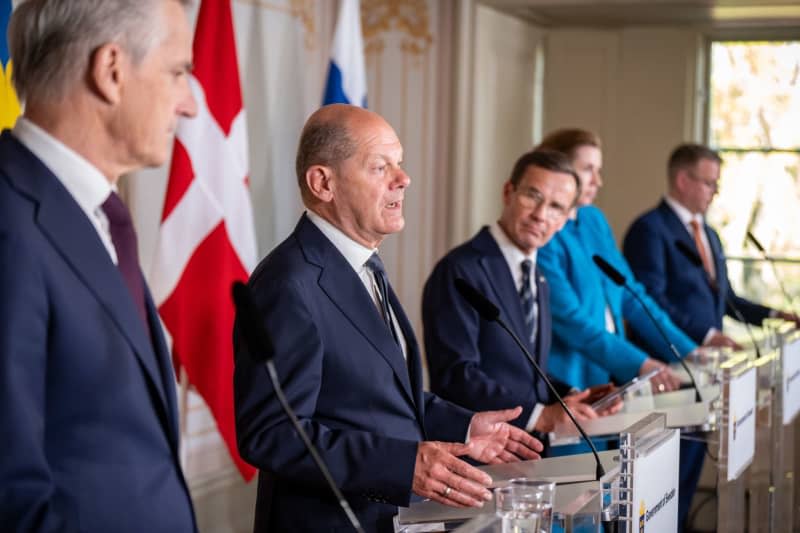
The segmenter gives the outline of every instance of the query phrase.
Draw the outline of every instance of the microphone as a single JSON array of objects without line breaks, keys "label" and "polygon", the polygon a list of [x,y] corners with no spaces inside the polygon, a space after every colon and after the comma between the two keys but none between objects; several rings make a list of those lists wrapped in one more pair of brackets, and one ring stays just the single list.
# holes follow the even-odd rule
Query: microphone
[{"label": "microphone", "polygon": [[625,288],[636,299],[658,331],[663,339],[669,347],[671,352],[687,373],[695,390],[697,402],[703,402],[702,398],[694,377],[688,366],[674,345],[669,338],[659,322],[655,318],[640,296],[628,285],[625,276],[616,269],[599,255],[595,254],[592,258],[598,268],[617,285]]},{"label": "microphone", "polygon": [[[702,268],[709,283],[716,292],[719,292],[718,284],[710,276],[703,266],[702,260],[696,252],[685,242],[679,239],[675,239],[675,245],[686,258],[698,268]],[[750,325],[745,319],[738,307],[734,304],[727,291],[723,295],[727,304],[733,311],[738,321],[743,323],[752,342],[758,359],[761,357],[760,349]]]},{"label": "microphone", "polygon": [[462,278],[456,278],[453,283],[460,294],[478,313],[486,322],[495,322],[509,334],[527,358],[538,374],[544,381],[551,392],[555,396],[562,407],[583,438],[588,444],[595,458],[596,464],[596,480],[600,481],[606,473],[602,465],[596,448],[554,387],[552,383],[519,338],[501,318],[499,309],[479,291]]},{"label": "microphone", "polygon": [[250,288],[242,282],[238,281],[232,284],[232,295],[240,328],[246,345],[251,356],[257,360],[263,356],[270,380],[282,407],[338,501],[340,506],[348,518],[354,530],[360,533],[364,533],[363,528],[348,502],[337,486],[329,470],[298,420],[283,392],[273,361],[274,351],[272,343],[266,330],[258,319],[259,313]]},{"label": "microphone", "polygon": [[768,254],[763,246],[751,231],[747,231],[747,238],[758,250],[763,257],[765,259],[769,262],[776,280],[790,310],[794,312],[793,302],[785,288],[782,279],[779,275],[775,264],[775,260]]}]

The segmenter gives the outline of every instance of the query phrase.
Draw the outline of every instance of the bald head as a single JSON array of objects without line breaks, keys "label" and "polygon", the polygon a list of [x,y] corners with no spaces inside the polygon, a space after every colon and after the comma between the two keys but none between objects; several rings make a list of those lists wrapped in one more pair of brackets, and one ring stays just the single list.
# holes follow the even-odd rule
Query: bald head
[{"label": "bald head", "polygon": [[361,133],[371,125],[387,125],[384,119],[371,111],[355,106],[343,104],[332,104],[320,108],[309,117],[301,133],[296,159],[296,171],[298,182],[304,202],[308,202],[310,193],[305,176],[310,168],[317,165],[328,167],[336,171],[340,169],[342,162],[354,156],[362,139],[359,138]]},{"label": "bald head", "polygon": [[332,105],[321,108],[310,117],[302,132],[296,162],[297,175],[305,206],[338,228],[352,239],[369,248],[376,248],[386,235],[402,230],[404,223],[402,211],[405,190],[411,181],[402,168],[403,154],[402,146],[394,130],[381,116],[361,108],[345,105]]}]

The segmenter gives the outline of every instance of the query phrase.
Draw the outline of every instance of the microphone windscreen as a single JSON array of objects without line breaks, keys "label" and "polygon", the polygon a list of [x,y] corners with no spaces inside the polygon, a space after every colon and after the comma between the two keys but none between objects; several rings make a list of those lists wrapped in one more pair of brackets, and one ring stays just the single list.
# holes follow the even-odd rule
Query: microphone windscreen
[{"label": "microphone windscreen", "polygon": [[626,277],[622,274],[598,254],[593,255],[593,260],[600,270],[616,284],[622,287],[626,282]]},{"label": "microphone windscreen", "polygon": [[499,316],[499,309],[481,293],[475,288],[462,278],[456,278],[454,281],[455,286],[460,295],[475,309],[484,320],[491,322],[496,321]]},{"label": "microphone windscreen", "polygon": [[765,255],[766,255],[766,253],[765,249],[760,242],[754,235],[752,232],[748,231],[747,233],[747,237],[759,251],[761,253]]},{"label": "microphone windscreen", "polygon": [[682,254],[692,263],[697,267],[703,267],[702,260],[695,250],[688,244],[685,241],[678,239],[675,240],[675,245]]},{"label": "microphone windscreen", "polygon": [[253,298],[251,289],[244,283],[236,280],[232,285],[232,296],[236,310],[236,322],[241,332],[251,357],[257,361],[263,361],[272,357],[273,349],[271,341],[265,329],[259,320],[260,314]]}]

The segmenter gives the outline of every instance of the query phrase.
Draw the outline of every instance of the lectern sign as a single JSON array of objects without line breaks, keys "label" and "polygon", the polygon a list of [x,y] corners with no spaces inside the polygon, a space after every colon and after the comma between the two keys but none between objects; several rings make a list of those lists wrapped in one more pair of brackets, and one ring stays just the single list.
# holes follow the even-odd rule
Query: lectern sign
[{"label": "lectern sign", "polygon": [[731,378],[729,385],[729,411],[727,445],[728,454],[727,461],[727,480],[731,481],[737,478],[753,459],[755,447],[756,369],[751,368],[737,376]]},{"label": "lectern sign", "polygon": [[679,430],[675,429],[670,437],[646,454],[638,453],[633,462],[633,531],[654,533],[678,530],[679,436]]},{"label": "lectern sign", "polygon": [[784,425],[791,424],[800,409],[800,337],[784,344],[782,358],[783,388],[783,412],[782,421]]}]

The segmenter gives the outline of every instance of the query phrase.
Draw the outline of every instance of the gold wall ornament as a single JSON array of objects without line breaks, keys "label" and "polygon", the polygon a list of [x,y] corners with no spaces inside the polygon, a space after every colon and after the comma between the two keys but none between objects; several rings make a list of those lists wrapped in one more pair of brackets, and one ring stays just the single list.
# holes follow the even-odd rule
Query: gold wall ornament
[{"label": "gold wall ornament", "polygon": [[287,13],[292,17],[299,19],[304,28],[304,42],[307,50],[315,50],[317,45],[314,11],[314,0],[289,0],[288,4],[272,2],[265,0],[237,0],[239,3],[246,4],[268,10]]},{"label": "gold wall ornament", "polygon": [[362,26],[367,52],[383,51],[384,43],[381,35],[391,31],[398,31],[405,34],[401,44],[402,51],[418,56],[426,53],[432,44],[433,38],[430,32],[430,21],[427,0],[361,0],[361,10]]}]

